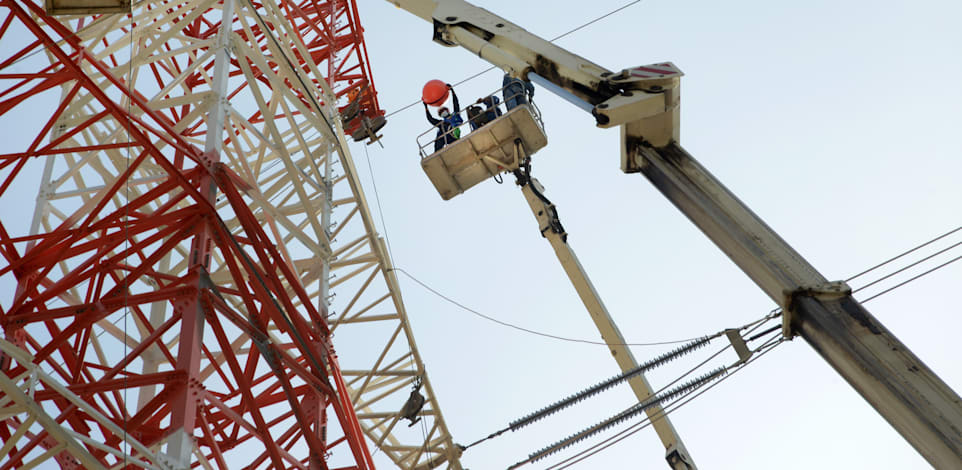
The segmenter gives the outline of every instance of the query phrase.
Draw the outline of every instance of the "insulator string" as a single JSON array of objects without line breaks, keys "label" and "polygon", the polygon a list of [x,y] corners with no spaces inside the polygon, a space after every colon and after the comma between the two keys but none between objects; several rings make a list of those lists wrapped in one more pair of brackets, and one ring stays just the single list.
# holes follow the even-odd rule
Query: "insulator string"
[{"label": "insulator string", "polygon": [[667,363],[708,344],[715,336],[705,336],[650,360],[633,369],[604,381],[517,420],[511,422],[509,427],[513,432],[534,422],[611,388],[645,372]]}]

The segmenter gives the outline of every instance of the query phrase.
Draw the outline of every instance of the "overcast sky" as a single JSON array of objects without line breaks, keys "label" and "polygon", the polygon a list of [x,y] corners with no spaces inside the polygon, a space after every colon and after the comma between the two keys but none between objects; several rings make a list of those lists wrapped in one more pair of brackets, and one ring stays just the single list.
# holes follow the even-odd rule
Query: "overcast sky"
[{"label": "overcast sky", "polygon": [[[612,70],[669,60],[686,72],[682,81],[681,144],[828,278],[841,280],[960,225],[962,96],[962,6],[954,1],[728,2],[647,0],[562,39],[558,44]],[[759,319],[776,306],[640,175],[623,175],[618,168],[618,131],[596,129],[590,116],[540,88],[534,97],[543,114],[550,144],[534,156],[534,171],[557,206],[571,243],[629,342],[667,341],[708,334]],[[511,178],[501,185],[488,181],[449,201],[442,201],[420,169],[414,138],[428,127],[420,105],[389,117],[381,147],[352,146],[373,211],[379,211],[366,161],[368,151],[395,264],[446,295],[497,319],[557,335],[595,340],[599,337]],[[786,468],[926,468],[926,462],[800,338],[780,347],[670,416],[697,464],[705,469]],[[418,344],[449,427],[457,442],[470,443],[523,415],[619,372],[605,347],[567,343],[526,334],[482,320],[433,295],[401,275],[403,293]],[[433,78],[455,83],[489,66],[467,51],[433,44],[429,24],[383,1],[363,0],[359,6],[381,106],[390,113],[418,99],[422,84]],[[962,265],[953,265],[865,304],[868,309],[957,391],[962,388],[958,338],[962,317],[956,294],[962,280]],[[634,398],[624,386],[529,429],[510,433],[466,451],[462,461],[470,469],[505,468],[535,451],[628,407]],[[627,3],[623,0],[474,2],[543,37],[551,38]],[[664,468],[663,450],[649,427],[574,468]],[[656,388],[666,384],[726,344],[720,341],[649,376]],[[465,103],[501,86],[496,70],[456,88]],[[581,444],[529,467],[544,468],[586,447]],[[634,355],[642,362],[663,352],[667,347],[635,347]],[[921,272],[924,268],[855,295],[861,299]],[[737,359],[730,350],[709,365],[729,365]],[[856,288],[874,279],[871,275],[851,281]]]}]

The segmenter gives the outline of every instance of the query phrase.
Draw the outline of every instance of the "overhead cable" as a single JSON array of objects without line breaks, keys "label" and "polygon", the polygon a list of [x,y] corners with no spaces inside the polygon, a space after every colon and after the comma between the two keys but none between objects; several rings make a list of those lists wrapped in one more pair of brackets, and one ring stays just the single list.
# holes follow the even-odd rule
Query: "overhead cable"
[{"label": "overhead cable", "polygon": [[701,337],[683,346],[663,354],[633,369],[599,383],[582,391],[511,422],[504,428],[461,448],[465,450],[485,441],[499,436],[509,430],[516,431],[532,423],[571,406],[611,388],[612,387],[647,371],[671,361],[708,344],[711,340],[720,336],[721,332],[714,335]]},{"label": "overhead cable", "polygon": [[608,346],[655,346],[684,343],[696,340],[700,338],[691,338],[668,341],[640,343],[608,343],[601,341],[596,341],[565,337],[546,333],[518,326],[489,316],[468,307],[445,295],[413,276],[402,268],[394,267],[387,271],[399,271],[416,283],[433,294],[453,304],[466,311],[492,322],[514,329],[539,336],[550,338],[562,341]]},{"label": "overhead cable", "polygon": [[[705,392],[730,376],[765,353],[773,346],[772,342],[776,341],[775,346],[785,340],[779,333],[770,338],[760,346],[752,350],[752,358],[743,363],[728,367],[731,372],[706,388],[680,403],[673,403],[660,410],[656,411],[638,423],[634,424],[612,436],[580,452],[574,456],[564,460],[547,469],[565,468],[605,449],[642,429],[667,416],[670,412]],[[694,372],[733,346],[729,344],[701,362],[682,374],[677,378],[654,393],[654,395],[660,394]],[[775,310],[761,320],[753,323],[753,326],[745,334],[750,334],[755,331],[774,318]],[[750,342],[759,337],[762,333],[747,340]],[[560,467],[573,459],[578,459],[570,464]],[[771,332],[772,328],[765,331]]]},{"label": "overhead cable", "polygon": [[862,276],[909,254],[947,237],[957,232],[962,231],[962,225],[945,233],[919,245],[891,258],[868,269],[846,279],[845,282],[848,282]]},{"label": "overhead cable", "polygon": [[901,287],[926,275],[930,274],[955,262],[962,259],[962,255],[961,255],[922,273],[915,276],[896,285],[863,300],[860,302],[865,303],[891,291]]},{"label": "overhead cable", "polygon": [[371,161],[367,148],[367,144],[364,147],[367,164],[370,173],[379,215],[384,232],[384,236],[387,247],[388,255],[392,266],[396,263],[393,257],[393,253],[384,216],[384,213],[378,191]]},{"label": "overhead cable", "polygon": [[302,68],[293,66],[294,64],[284,51],[285,50],[273,33],[274,28],[269,28],[265,19],[263,18],[253,0],[247,0],[250,10],[259,21],[259,25],[262,29],[264,36],[273,42],[280,55],[284,59],[294,76],[303,88],[304,93],[310,100],[316,109],[317,113],[323,120],[333,136],[337,136],[337,131],[325,114],[320,104],[317,100],[312,89],[308,87],[301,76]]},{"label": "overhead cable", "polygon": [[903,272],[922,263],[962,245],[962,240],[952,245],[907,265],[895,271],[859,287],[852,292],[854,293],[860,291],[872,286]]},{"label": "overhead cable", "polygon": [[749,364],[759,359],[786,340],[781,335],[777,335],[755,350],[757,354],[743,364],[733,369],[726,375],[689,396],[683,397],[683,401],[676,401],[670,404],[653,417],[649,417],[590,447],[564,460],[546,468],[546,470],[562,470],[595,455],[660,420],[679,409],[729,378]]},{"label": "overhead cable", "polygon": [[[663,354],[631,370],[600,383],[581,392],[512,422],[506,427],[474,442],[466,446],[459,446],[462,451],[466,450],[485,441],[498,437],[509,430],[515,431],[531,423],[570,406],[648,370],[666,363],[701,347],[730,330],[723,330],[713,335],[701,337],[683,346]],[[658,395],[682,380],[730,348],[730,344],[719,350],[660,389],[651,394]],[[760,319],[747,324],[737,330],[747,330],[746,335],[751,333],[778,316],[780,312],[775,310]],[[759,335],[747,340],[750,342]],[[766,333],[774,330],[768,329]]]},{"label": "overhead cable", "polygon": [[528,459],[508,468],[515,468],[529,462],[534,462],[566,448],[646,411],[651,408],[667,403],[691,393],[709,383],[724,376],[728,373],[728,368],[723,366],[673,388],[668,391],[654,396],[624,411],[538,451],[529,455]]},{"label": "overhead cable", "polygon": [[517,420],[511,422],[509,428],[514,431],[597,394],[609,389],[614,386],[641,374],[707,345],[713,339],[721,335],[719,334],[703,337],[661,355],[617,376],[604,381]]},{"label": "overhead cable", "polygon": [[[592,20],[582,24],[549,40],[552,43],[564,37],[615,14],[631,6],[641,2],[643,0],[633,0],[615,9]],[[497,68],[496,66],[491,66],[462,80],[451,86],[457,86],[469,81]],[[417,100],[385,115],[386,118],[417,105],[421,100]]]}]

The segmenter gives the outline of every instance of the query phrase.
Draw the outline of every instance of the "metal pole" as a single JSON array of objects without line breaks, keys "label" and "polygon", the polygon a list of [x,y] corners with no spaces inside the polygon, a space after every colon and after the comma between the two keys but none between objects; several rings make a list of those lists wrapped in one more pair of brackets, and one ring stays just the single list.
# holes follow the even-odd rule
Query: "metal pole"
[{"label": "metal pole", "polygon": [[623,130],[623,142],[634,169],[641,172],[784,310],[786,317],[786,335],[800,335],[935,468],[962,468],[962,399],[902,343],[854,299],[844,283],[830,283],[681,147],[675,143],[658,149],[643,146],[640,139],[624,135],[631,130]]},{"label": "metal pole", "polygon": [[[172,399],[170,432],[167,438],[168,446],[167,452],[176,468],[190,468],[191,458],[197,445],[192,432],[195,428],[198,403],[196,385],[200,367],[206,318],[206,311],[196,294],[179,300],[174,306],[182,316],[178,350],[175,367],[187,373],[189,385],[176,391]],[[215,46],[217,50],[212,78],[211,90],[216,99],[207,113],[204,156],[211,165],[220,160],[226,111],[226,100],[230,54],[230,40],[234,0],[224,0],[222,9],[222,21]],[[190,269],[199,269],[206,272],[210,269],[211,243],[211,229],[203,226],[195,235],[191,247]],[[213,205],[216,201],[216,186],[209,172],[201,178],[199,189],[202,196]],[[203,281],[198,281],[198,288],[204,289]]]},{"label": "metal pole", "polygon": [[[542,233],[551,245],[563,268],[589,313],[591,318],[620,368],[624,372],[636,369],[638,364],[619,329],[615,323],[576,256],[574,251],[567,242],[567,234],[561,230],[554,206],[543,197],[543,189],[536,179],[530,177],[522,187],[522,192],[537,220]],[[655,406],[646,411],[658,436],[666,449],[666,459],[674,470],[693,470],[697,468],[677,432],[661,406]],[[629,380],[629,384],[640,403],[653,396],[653,389],[642,373]]]}]

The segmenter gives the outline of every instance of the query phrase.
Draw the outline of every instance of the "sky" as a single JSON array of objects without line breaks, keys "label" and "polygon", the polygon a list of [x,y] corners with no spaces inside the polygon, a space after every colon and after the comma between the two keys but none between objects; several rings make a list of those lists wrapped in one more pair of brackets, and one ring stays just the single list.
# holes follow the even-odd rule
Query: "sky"
[{"label": "sky", "polygon": [[[962,161],[958,130],[962,125],[962,5],[950,1],[728,2],[646,0],[561,39],[557,44],[611,70],[671,60],[686,74],[681,81],[681,144],[828,279],[844,279],[960,225]],[[540,88],[534,97],[543,114],[549,145],[533,156],[533,172],[557,207],[573,247],[628,342],[672,341],[708,334],[763,318],[776,305],[641,176],[620,173],[617,129],[598,129],[589,115]],[[502,321],[559,336],[597,340],[599,336],[510,177],[501,186],[490,180],[443,202],[420,169],[415,137],[429,128],[420,105],[389,116],[381,146],[354,144],[351,149],[382,234],[388,237],[395,265],[457,302]],[[670,416],[698,467],[721,469],[770,468],[928,468],[928,464],[802,339],[785,343]],[[444,300],[402,275],[399,279],[414,333],[450,431],[464,445],[500,429],[512,420],[618,373],[605,347],[542,338],[488,322]],[[379,101],[389,114],[417,100],[424,83],[434,78],[454,84],[490,66],[469,52],[432,43],[430,24],[383,1],[358,1]],[[962,386],[957,337],[962,317],[955,295],[962,279],[962,263],[956,263],[866,303],[867,308],[957,392]],[[461,463],[472,469],[506,468],[537,450],[623,410],[634,399],[625,386],[534,425],[466,450]],[[583,1],[490,1],[473,2],[543,37],[552,38],[629,2],[618,0]],[[664,468],[663,449],[649,427],[572,468]],[[661,388],[726,344],[720,340],[649,375],[654,387]],[[456,87],[463,104],[499,88],[501,75],[495,70]],[[957,249],[921,267],[856,294],[862,300],[959,254]],[[583,443],[527,467],[543,469],[587,447]],[[639,362],[655,357],[671,346],[632,348]],[[849,283],[857,288],[896,268],[888,267]],[[729,350],[708,365],[730,365],[738,358]],[[599,436],[610,437],[625,425]]]},{"label": "sky", "polygon": [[[957,139],[962,125],[962,5],[952,1],[728,2],[645,0],[561,39],[557,44],[612,70],[672,60],[685,74],[681,82],[681,144],[828,279],[845,279],[962,224],[962,143]],[[534,98],[543,114],[549,145],[533,156],[533,171],[558,209],[572,246],[628,342],[676,341],[741,326],[767,315],[776,305],[641,176],[620,172],[618,130],[596,128],[590,115],[540,88]],[[420,168],[415,137],[429,128],[420,104],[389,116],[380,145],[352,144],[351,150],[381,234],[387,238],[395,265],[449,298],[499,320],[552,335],[596,341],[600,338],[513,181],[485,182],[447,202],[441,199]],[[697,466],[708,469],[927,468],[927,463],[800,338],[779,347],[670,415]],[[403,274],[398,276],[411,325],[447,424],[457,443],[467,444],[505,427],[509,422],[620,372],[604,346],[560,341],[515,330],[487,321],[437,296]],[[435,78],[454,84],[490,66],[472,53],[432,43],[430,25],[382,0],[358,0],[371,66],[381,105],[390,114],[418,100],[423,83]],[[962,311],[955,297],[962,280],[962,263],[956,263],[866,303],[867,308],[957,392],[962,389],[957,333],[962,327]],[[461,463],[472,470],[506,468],[535,451],[621,411],[637,400],[623,385],[519,432],[510,432],[465,451]],[[627,4],[627,0],[566,1],[562,0],[490,1],[474,2],[545,38],[554,37]],[[665,468],[662,447],[649,427],[573,468]],[[656,389],[666,385],[726,345],[721,339],[648,375]],[[464,104],[501,87],[501,74],[495,70],[456,87]],[[958,248],[855,295],[862,300],[960,254]],[[31,208],[0,204],[2,220],[25,225]],[[545,468],[586,448],[581,444],[524,468]],[[639,363],[658,356],[673,346],[631,348]],[[698,372],[737,361],[729,349]],[[26,201],[36,194],[35,182],[16,180]],[[896,268],[888,267],[850,283],[857,288]],[[928,248],[928,254],[962,240],[961,232]],[[380,468],[392,468],[382,454],[375,456]],[[611,437],[627,423],[588,442]],[[922,258],[915,253],[897,266]],[[341,352],[357,346],[335,344]]]}]

